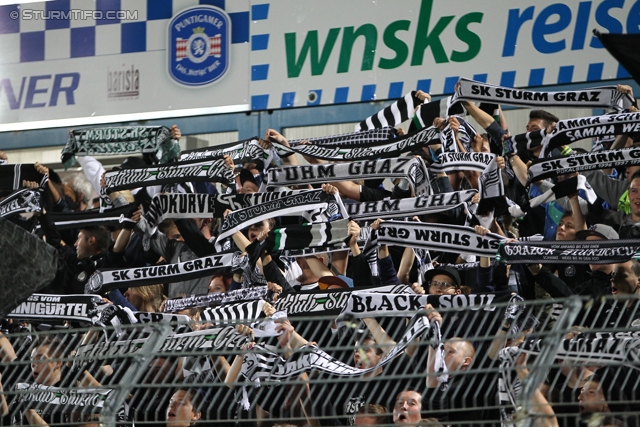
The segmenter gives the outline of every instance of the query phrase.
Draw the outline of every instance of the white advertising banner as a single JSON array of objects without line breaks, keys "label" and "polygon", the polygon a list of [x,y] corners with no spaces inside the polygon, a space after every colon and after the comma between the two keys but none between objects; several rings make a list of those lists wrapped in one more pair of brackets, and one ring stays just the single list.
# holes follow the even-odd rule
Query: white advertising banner
[{"label": "white advertising banner", "polygon": [[[263,40],[262,48],[251,52],[252,77],[251,91],[253,108],[280,108],[397,98],[412,90],[421,89],[436,94],[451,93],[459,76],[498,85],[520,87],[590,82],[629,77],[592,34],[593,28],[608,33],[632,33],[640,31],[640,2],[627,0],[612,1],[604,0],[560,2],[549,0],[505,0],[493,1],[461,0],[359,0],[287,1],[268,1],[264,19],[252,21],[252,40]],[[253,0],[254,6],[266,2]]]},{"label": "white advertising banner", "polygon": [[249,36],[250,2],[246,0],[200,2],[196,0],[143,1],[137,0],[65,0],[17,5],[0,6],[0,131],[59,126],[69,126],[247,110],[249,106]]},{"label": "white advertising banner", "polygon": [[396,98],[416,88],[436,94],[451,93],[459,76],[503,86],[536,86],[599,81],[629,77],[592,35],[592,29],[615,33],[638,33],[640,25],[640,0],[590,0],[560,3],[549,0],[504,0],[485,2],[470,0],[321,0],[61,0],[0,7],[0,131],[83,125],[276,108],[334,104]]}]

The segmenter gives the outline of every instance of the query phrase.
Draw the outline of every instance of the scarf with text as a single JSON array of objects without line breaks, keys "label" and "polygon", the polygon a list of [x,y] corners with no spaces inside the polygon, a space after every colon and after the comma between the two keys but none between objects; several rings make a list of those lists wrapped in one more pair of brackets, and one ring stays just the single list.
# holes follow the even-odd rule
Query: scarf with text
[{"label": "scarf with text", "polygon": [[624,113],[568,119],[558,121],[554,130],[548,133],[544,130],[535,131],[517,135],[514,138],[517,144],[526,144],[528,149],[532,149],[541,146],[543,147],[540,157],[546,157],[551,151],[564,145],[568,145],[579,140],[612,134],[619,135],[632,135],[640,133],[640,112],[634,112],[632,113]]},{"label": "scarf with text", "polygon": [[85,293],[91,293],[118,288],[143,286],[152,284],[180,282],[197,278],[211,276],[233,264],[238,255],[233,253],[222,253],[178,263],[125,269],[105,269],[97,270],[89,279],[85,285]]},{"label": "scarf with text", "polygon": [[346,161],[373,160],[381,158],[389,158],[398,157],[403,153],[431,144],[440,143],[439,134],[439,130],[433,126],[422,130],[396,138],[390,142],[385,141],[381,144],[355,147],[351,148],[341,147],[330,147],[319,145],[301,144],[290,148],[273,141],[273,148],[279,157],[288,157],[297,153],[301,155],[329,161]]},{"label": "scarf with text", "polygon": [[640,164],[640,147],[633,147],[629,148],[603,151],[594,153],[577,154],[566,157],[558,157],[539,159],[534,160],[528,169],[528,183],[564,174],[585,171],[612,168],[621,166],[623,167]]},{"label": "scarf with text", "polygon": [[34,293],[24,302],[19,305],[6,316],[13,319],[43,320],[48,320],[55,319],[71,321],[79,321],[92,323],[98,306],[102,304],[102,298],[97,295],[78,294],[66,295],[58,295],[40,294]]},{"label": "scarf with text", "polygon": [[[285,295],[280,297],[274,305],[277,311],[286,311],[288,316],[305,315],[316,313],[339,315],[343,308],[345,307],[350,296],[353,291],[349,289],[341,290],[328,290],[324,291],[317,289],[310,291],[302,291]],[[410,287],[403,285],[388,285],[366,289],[361,289],[361,291],[374,292],[380,292],[390,294],[414,294]]]},{"label": "scarf with text", "polygon": [[167,313],[179,311],[190,308],[197,307],[207,307],[215,305],[219,305],[256,300],[262,299],[270,302],[271,298],[268,297],[269,291],[266,286],[256,286],[252,287],[239,289],[222,293],[213,293],[201,295],[192,295],[187,297],[167,299],[164,305],[164,312]]},{"label": "scarf with text", "polygon": [[626,109],[635,104],[635,100],[629,95],[618,91],[616,86],[606,86],[573,91],[559,91],[553,92],[533,91],[497,86],[468,79],[462,77],[456,86],[452,101],[476,101],[507,105],[535,107],[598,108],[609,108],[618,111]]},{"label": "scarf with text", "polygon": [[37,190],[23,189],[15,192],[6,197],[4,200],[0,201],[0,216],[4,217],[21,213],[40,212],[42,211],[41,204],[41,198],[42,196],[41,191]]},{"label": "scarf with text", "polygon": [[[558,347],[556,355],[557,360],[571,361],[591,366],[603,366],[614,363],[631,369],[638,370],[640,339],[637,332],[615,333],[617,334],[595,332],[591,333],[577,334],[574,338],[562,340]],[[535,355],[539,355],[544,347],[541,339],[531,339],[522,343],[520,347],[508,347],[500,351],[500,373],[498,389],[503,425],[514,425],[513,420],[519,396],[522,391],[522,385],[516,374],[516,362],[521,352]]]},{"label": "scarf with text", "polygon": [[408,180],[417,195],[432,194],[426,166],[421,158],[402,157],[403,158],[361,161],[339,164],[324,164],[289,166],[269,169],[267,173],[268,183],[263,183],[263,187],[288,186],[306,184],[319,184],[334,181],[353,180],[379,178],[404,178]]},{"label": "scarf with text", "polygon": [[[226,350],[236,350],[247,341],[247,337],[238,334],[233,326],[205,328],[203,330],[179,334],[172,334],[165,338],[164,342],[156,354],[167,354],[179,356],[185,353],[197,352],[205,354],[213,351]],[[91,363],[97,359],[111,358],[124,355],[135,354],[141,349],[147,340],[146,338],[114,341],[83,345],[78,348],[73,365]]]},{"label": "scarf with text", "polygon": [[180,153],[179,144],[171,139],[170,130],[163,126],[132,126],[124,127],[85,128],[69,131],[69,138],[61,153],[61,161],[66,169],[75,165],[75,156],[83,156],[124,155],[145,153],[154,154],[161,164],[177,159]]},{"label": "scarf with text", "polygon": [[489,233],[485,236],[478,235],[473,227],[458,226],[454,225],[395,221],[384,221],[378,231],[378,242],[382,244],[404,246],[461,254],[467,254],[486,257],[495,257],[500,243],[506,238],[494,233]]},{"label": "scarf with text", "polygon": [[[397,134],[396,128],[391,127],[384,127],[386,128],[372,129],[364,131],[348,133],[330,136],[316,137],[292,140],[287,141],[292,148],[302,143],[310,143],[316,145],[340,147],[350,147],[374,145],[393,139]],[[271,139],[271,142],[278,142],[274,139]]]},{"label": "scarf with text", "polygon": [[431,326],[429,321],[422,311],[414,314],[408,326],[400,339],[386,355],[375,366],[368,368],[357,368],[346,364],[336,359],[322,350],[312,345],[308,345],[295,352],[286,361],[278,355],[260,344],[256,346],[244,356],[241,373],[247,382],[259,387],[261,381],[280,381],[295,377],[303,373],[313,370],[324,372],[337,377],[358,377],[376,370],[384,366],[404,351],[410,343],[430,330]]},{"label": "scarf with text", "polygon": [[378,218],[385,219],[408,217],[419,215],[435,213],[447,211],[464,205],[472,199],[474,195],[478,193],[477,190],[463,190],[463,191],[444,193],[439,193],[431,195],[412,198],[394,199],[387,199],[378,201],[344,204],[349,217],[355,220],[374,220]]},{"label": "scarf with text", "polygon": [[15,403],[19,405],[25,405],[25,408],[38,408],[43,404],[47,406],[47,411],[75,413],[86,413],[97,414],[101,412],[106,400],[112,391],[111,389],[98,388],[89,388],[71,389],[54,387],[31,383],[17,383],[15,386],[16,394]]},{"label": "scarf with text", "polygon": [[535,197],[530,200],[530,205],[532,208],[541,205],[539,204],[550,202],[576,193],[580,190],[583,190],[589,203],[592,204],[597,200],[597,195],[589,183],[584,175],[579,175],[568,179],[566,179],[556,184],[548,190],[540,195]]},{"label": "scarf with text", "polygon": [[235,185],[235,176],[233,171],[225,166],[224,160],[219,159],[217,160],[211,160],[168,163],[163,166],[133,169],[124,169],[117,171],[112,171],[106,172],[105,177],[107,189],[114,190],[132,189],[139,187],[168,184],[190,182],[220,182],[231,187]]},{"label": "scarf with text", "polygon": [[198,193],[159,193],[154,196],[149,207],[145,213],[145,217],[150,227],[155,227],[165,219],[184,218],[200,218],[204,217],[223,218],[224,211],[228,209],[233,211],[277,200],[284,197],[305,192],[310,190],[292,190],[290,191],[257,193],[251,194],[225,194],[213,195]]},{"label": "scarf with text", "polygon": [[201,320],[213,323],[215,325],[220,325],[230,323],[246,323],[246,321],[253,321],[264,315],[262,311],[266,302],[262,300],[253,301],[233,304],[212,308],[208,308],[203,310],[200,315]]},{"label": "scarf with text", "polygon": [[469,170],[481,173],[479,181],[482,198],[488,198],[504,196],[504,188],[502,179],[502,175],[496,161],[496,155],[491,153],[471,152],[444,152],[438,156],[438,161],[429,167],[430,171],[438,173],[440,172],[459,171]]},{"label": "scarf with text", "polygon": [[416,96],[416,91],[412,91],[377,113],[364,120],[355,127],[356,132],[370,129],[387,127],[392,126],[396,126],[414,116],[414,112],[416,107],[422,104],[422,100]]},{"label": "scarf with text", "polygon": [[440,295],[396,294],[390,294],[377,292],[373,293],[368,291],[352,291],[336,322],[338,326],[343,325],[346,318],[387,317],[411,317],[415,311],[423,309],[428,303],[436,309],[471,310],[495,311],[498,307],[494,304],[506,303],[512,296],[507,292],[496,294],[474,294]]},{"label": "scarf with text", "polygon": [[258,136],[235,142],[196,149],[182,151],[180,157],[180,161],[185,161],[209,159],[221,159],[226,155],[230,156],[236,163],[241,163],[242,160],[249,159],[256,159],[261,157],[263,150],[258,143]]},{"label": "scarf with text", "polygon": [[441,267],[447,267],[462,271],[465,270],[474,270],[479,267],[480,263],[476,261],[477,262],[462,263],[458,264],[446,263],[439,263],[438,266]]},{"label": "scarf with text", "polygon": [[267,219],[295,215],[301,215],[309,222],[324,222],[348,217],[339,195],[328,194],[321,190],[313,190],[287,196],[265,203],[230,212],[225,218],[221,225],[217,243],[243,229]]},{"label": "scarf with text", "polygon": [[35,170],[34,164],[7,164],[5,165],[0,165],[0,191],[15,191],[23,188],[23,181],[36,182],[41,189],[48,183],[48,174],[41,174]]},{"label": "scarf with text", "polygon": [[569,241],[542,241],[531,243],[512,242],[500,245],[498,256],[498,261],[507,264],[536,264],[540,263],[549,264],[613,264],[625,262],[635,257],[640,249],[640,239],[623,239],[621,240]]},{"label": "scarf with text", "polygon": [[102,212],[96,209],[79,212],[48,212],[49,216],[58,230],[82,228],[83,227],[102,226],[132,229],[137,225],[131,218],[138,208],[139,203],[132,203],[116,208],[107,209]]},{"label": "scarf with text", "polygon": [[[114,304],[104,304],[99,306],[92,319],[94,325],[104,327],[109,326],[113,326],[118,337],[122,337],[126,331],[122,327],[128,325],[140,324],[163,323],[168,324],[174,333],[191,332],[190,324],[191,320],[189,316],[178,314],[167,314],[163,313],[134,311],[127,307]],[[153,332],[151,328],[145,327],[139,331],[146,334]]]}]

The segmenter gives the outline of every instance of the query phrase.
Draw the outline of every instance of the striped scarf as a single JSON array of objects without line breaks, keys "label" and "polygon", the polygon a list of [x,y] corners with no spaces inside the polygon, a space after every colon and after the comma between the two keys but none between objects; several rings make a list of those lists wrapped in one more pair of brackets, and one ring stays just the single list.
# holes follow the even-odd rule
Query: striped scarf
[{"label": "striped scarf", "polygon": [[422,104],[422,102],[416,95],[416,91],[412,91],[372,116],[371,116],[364,120],[355,127],[356,132],[365,130],[396,126],[412,117],[417,106]]},{"label": "striped scarf", "polygon": [[504,187],[502,179],[502,175],[496,161],[496,155],[491,153],[471,152],[457,152],[451,153],[445,152],[439,155],[437,162],[431,165],[429,169],[434,172],[442,172],[466,170],[481,172],[479,181],[482,198],[488,198],[504,196]]},{"label": "striped scarf", "polygon": [[[385,127],[349,133],[330,136],[289,140],[289,145],[293,147],[303,143],[310,143],[316,145],[336,147],[350,147],[376,145],[392,139],[396,137],[396,130],[392,127]],[[277,142],[274,139],[270,142]]]},{"label": "striped scarf", "polygon": [[220,228],[220,233],[215,243],[220,247],[220,242],[236,233],[236,232],[267,219],[281,216],[302,215],[307,221],[314,222],[333,220],[337,218],[346,218],[347,214],[339,196],[328,194],[321,190],[312,190],[287,196],[262,204],[230,212],[225,218]]},{"label": "striped scarf", "polygon": [[297,153],[301,155],[331,161],[342,161],[373,160],[381,158],[388,158],[397,157],[402,154],[430,144],[440,143],[439,134],[439,130],[433,126],[419,131],[396,138],[391,142],[383,141],[383,144],[371,144],[365,147],[361,146],[351,148],[347,147],[329,147],[321,145],[301,144],[290,148],[276,142],[272,142],[273,148],[278,156],[283,157],[288,157]]},{"label": "striped scarf", "polygon": [[27,181],[36,182],[41,189],[48,183],[48,174],[41,174],[35,170],[34,164],[6,164],[4,165],[0,165],[0,191],[13,191],[21,189],[23,186],[23,181]]}]

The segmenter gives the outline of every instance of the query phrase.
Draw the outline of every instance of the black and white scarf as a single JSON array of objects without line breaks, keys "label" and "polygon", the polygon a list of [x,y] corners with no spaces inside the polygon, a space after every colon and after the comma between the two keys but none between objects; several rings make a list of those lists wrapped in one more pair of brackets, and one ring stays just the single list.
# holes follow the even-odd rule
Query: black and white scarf
[{"label": "black and white scarf", "polygon": [[494,233],[489,233],[485,236],[481,236],[476,233],[474,228],[470,227],[441,224],[395,221],[384,221],[378,231],[378,242],[382,244],[404,246],[461,254],[467,254],[486,257],[496,257],[499,245],[505,238]]},{"label": "black and white scarf", "polygon": [[501,245],[499,249],[499,261],[508,264],[535,264],[539,263],[552,264],[613,264],[626,262],[635,256],[640,249],[640,239],[624,239],[619,240],[573,241],[542,241],[530,243],[513,242]]},{"label": "black and white scarf", "polygon": [[302,215],[308,222],[325,222],[348,217],[339,196],[325,193],[321,190],[313,190],[287,196],[265,203],[230,212],[225,218],[221,226],[217,242],[221,242],[235,233],[254,224],[270,218],[295,215],[296,216]]},{"label": "black and white scarf", "polygon": [[226,155],[231,157],[235,163],[239,163],[243,160],[248,159],[256,159],[261,157],[263,150],[258,143],[258,136],[235,142],[214,146],[182,151],[180,157],[180,161],[185,161],[209,159],[221,159]]},{"label": "black and white scarf", "polygon": [[4,165],[0,165],[0,191],[14,191],[23,188],[23,181],[36,182],[41,189],[48,183],[48,174],[41,174],[35,170],[34,164],[6,164]]},{"label": "black and white scarf", "polygon": [[[225,326],[227,327],[209,328],[197,331],[179,334],[172,334],[166,337],[158,353],[167,353],[179,356],[185,353],[199,352],[206,353],[218,350],[236,350],[247,341],[247,337],[238,334],[233,326]],[[78,348],[74,362],[85,364],[97,359],[102,359],[138,353],[148,338],[138,338],[136,339],[114,341],[83,345]]]},{"label": "black and white scarf", "polygon": [[413,118],[413,124],[418,130],[432,125],[435,118],[439,117],[444,118],[454,115],[462,114],[464,111],[461,104],[453,100],[452,97],[446,97],[439,100],[429,102],[429,103],[420,105]]},{"label": "black and white scarf", "polygon": [[357,125],[355,129],[357,132],[371,129],[396,126],[414,116],[414,112],[416,107],[422,104],[422,101],[416,95],[416,91],[412,91],[380,111],[374,115],[367,118]]},{"label": "black and white scarf", "polygon": [[290,148],[273,141],[273,148],[279,157],[288,157],[297,153],[306,156],[331,161],[346,161],[373,160],[381,158],[389,158],[398,157],[402,154],[424,146],[429,144],[440,143],[439,134],[439,130],[433,126],[416,132],[399,137],[389,142],[386,141],[382,144],[371,144],[367,146],[360,146],[351,148],[345,147],[330,147],[321,145],[301,144]]},{"label": "black and white scarf", "polygon": [[102,298],[97,295],[76,294],[66,295],[54,295],[34,293],[24,302],[19,305],[6,316],[13,319],[43,320],[49,320],[53,319],[94,323],[92,319],[95,315],[97,307],[102,304]]},{"label": "black and white scarf", "polygon": [[[286,311],[288,316],[304,315],[310,315],[316,313],[331,314],[338,315],[346,305],[353,290],[329,290],[325,291],[317,290],[312,291],[303,291],[296,293],[291,293],[280,297],[274,305],[277,311]],[[362,291],[375,292],[380,292],[392,294],[414,294],[410,287],[403,285],[388,285],[369,289],[362,289]]]},{"label": "black and white scarf", "polygon": [[40,404],[45,404],[49,411],[57,411],[68,413],[77,412],[96,414],[100,413],[105,404],[105,401],[113,390],[101,388],[86,388],[72,389],[55,387],[32,383],[18,383],[15,385],[16,395],[14,402],[20,405],[27,404],[27,407],[32,408],[40,407]]},{"label": "black and white scarf", "polygon": [[585,192],[588,203],[593,204],[597,199],[597,195],[587,181],[586,177],[583,175],[578,175],[557,183],[551,188],[542,194],[530,200],[530,206],[533,207],[539,206],[540,204],[549,202],[575,193],[579,190],[583,190]]},{"label": "black and white scarf", "polygon": [[6,197],[4,200],[0,201],[0,216],[4,217],[21,213],[40,212],[42,211],[41,204],[41,199],[42,193],[38,190],[23,189],[15,192]]},{"label": "black and white scarf", "polygon": [[191,182],[220,182],[230,186],[235,185],[235,176],[233,171],[225,166],[224,160],[218,158],[218,160],[179,162],[166,164],[162,166],[133,169],[124,169],[117,171],[106,172],[105,177],[107,189],[114,190],[118,190],[129,189],[146,186]]},{"label": "black and white scarf", "polygon": [[[386,128],[372,129],[362,131],[336,135],[293,140],[288,141],[290,146],[293,147],[303,143],[310,143],[316,145],[338,147],[350,147],[376,145],[392,139],[397,135],[395,128],[391,127],[384,127]],[[271,142],[278,142],[272,139]]]},{"label": "black and white scarf", "polygon": [[178,263],[125,269],[109,269],[97,270],[89,279],[85,285],[85,293],[91,293],[123,287],[135,287],[153,284],[179,282],[213,275],[217,272],[232,265],[238,255],[233,253],[222,253]]},{"label": "black and white scarf", "polygon": [[66,169],[75,165],[75,156],[116,155],[120,156],[124,155],[146,153],[155,153],[161,164],[177,159],[179,152],[179,145],[176,151],[177,141],[172,141],[169,129],[163,126],[129,126],[127,127],[112,127],[76,129],[69,132],[69,138],[61,153],[61,161]]},{"label": "black and white scarf", "polygon": [[184,218],[200,218],[205,217],[222,218],[224,212],[228,209],[233,211],[277,200],[281,198],[305,192],[310,190],[292,190],[279,192],[268,192],[249,194],[227,194],[213,195],[197,193],[160,193],[155,195],[144,215],[150,227],[155,227],[165,219]]},{"label": "black and white scarf", "polygon": [[303,249],[313,247],[326,246],[345,242],[349,238],[348,229],[348,219],[342,219],[337,221],[311,224],[293,225],[278,228],[270,231],[266,239],[261,242],[255,241],[246,249],[251,258],[256,259],[260,252],[267,251],[270,253],[277,251],[291,249]]},{"label": "black and white scarf", "polygon": [[242,302],[262,299],[263,300],[270,301],[268,288],[265,286],[255,286],[253,287],[239,289],[222,293],[212,293],[201,295],[193,295],[181,298],[166,299],[164,307],[164,312],[169,313],[183,310],[188,308],[197,307],[209,307],[209,306]]},{"label": "black and white scarf", "polygon": [[[286,360],[276,353],[262,345],[258,345],[244,355],[241,374],[245,381],[243,389],[241,404],[246,411],[250,408],[250,404],[246,387],[251,386],[260,386],[261,381],[277,382],[298,376],[305,372],[316,370],[340,377],[358,377],[379,369],[401,354],[411,343],[424,334],[430,334],[431,339],[440,342],[442,341],[438,327],[430,324],[428,319],[421,313],[417,313],[411,320],[409,325],[400,339],[396,344],[374,367],[362,369],[353,367],[338,360],[312,344],[307,345],[295,352]],[[443,346],[441,344],[436,356],[436,367],[443,364],[444,356]],[[446,381],[446,374],[440,376],[439,380]]]},{"label": "black and white scarf", "polygon": [[230,323],[245,323],[248,321],[254,321],[260,317],[264,317],[262,310],[266,302],[262,300],[231,304],[213,308],[207,308],[202,311],[200,316],[201,320],[213,323],[215,325],[220,325]]},{"label": "black and white scarf", "polygon": [[447,211],[464,205],[472,199],[474,195],[478,193],[477,190],[464,190],[459,192],[440,193],[412,198],[394,199],[387,199],[378,201],[344,204],[349,217],[355,220],[374,220],[378,218],[385,219],[408,217],[419,215],[435,213]]},{"label": "black and white scarf", "polygon": [[553,92],[533,91],[497,86],[468,79],[460,78],[451,102],[466,100],[471,101],[476,101],[507,105],[538,107],[595,108],[609,108],[619,111],[626,109],[635,104],[635,100],[629,95],[618,91],[616,86],[606,86],[574,91],[561,91]]},{"label": "black and white scarf", "polygon": [[510,293],[492,294],[475,294],[439,295],[396,294],[362,291],[353,291],[336,322],[339,327],[345,317],[365,318],[370,317],[411,317],[415,311],[420,310],[429,303],[436,309],[442,308],[447,309],[495,311],[500,303],[508,301],[510,297]]},{"label": "black and white scarf", "polygon": [[263,184],[264,188],[268,187],[287,186],[306,184],[318,184],[336,181],[381,178],[406,178],[412,186],[417,195],[431,194],[431,190],[426,166],[421,158],[401,157],[403,158],[361,161],[341,164],[324,164],[289,166],[269,169],[267,174],[268,182]]},{"label": "black and white scarf", "polygon": [[[640,340],[634,332],[619,333],[613,334],[596,332],[596,333],[577,334],[574,338],[562,340],[557,349],[556,358],[560,360],[571,361],[592,366],[600,366],[614,363],[622,367],[638,370]],[[503,425],[514,425],[513,416],[516,411],[516,404],[522,390],[522,385],[516,374],[516,362],[521,352],[536,355],[541,354],[544,347],[542,339],[526,340],[520,347],[508,347],[500,351],[499,357],[501,362],[498,389],[501,411],[501,420]]]},{"label": "black and white scarf", "polygon": [[437,162],[431,165],[429,169],[433,172],[463,171],[464,170],[476,171],[481,173],[479,181],[481,189],[480,192],[483,198],[499,197],[504,196],[504,188],[502,180],[502,175],[496,161],[496,155],[491,153],[471,152],[445,152],[439,155]]},{"label": "black and white scarf", "polygon": [[612,168],[621,166],[640,165],[640,147],[632,147],[630,148],[611,150],[581,154],[577,154],[566,157],[558,157],[539,159],[534,160],[528,169],[528,175],[529,183],[540,180],[564,174],[585,171]]},{"label": "black and white scarf", "polygon": [[535,131],[524,134],[519,134],[514,137],[516,143],[526,145],[529,150],[540,146],[544,147],[539,157],[546,157],[551,151],[564,145],[568,145],[579,140],[612,134],[619,135],[623,134],[632,135],[640,132],[640,112],[634,112],[597,116],[593,116],[571,119],[566,119],[558,121],[554,130],[549,133],[544,130]]},{"label": "black and white scarf", "polygon": [[439,263],[438,266],[441,267],[447,267],[462,271],[467,270],[474,270],[479,267],[480,263],[476,261],[477,262],[462,263],[458,264],[446,263]]},{"label": "black and white scarf", "polygon": [[105,210],[101,213],[98,209],[79,212],[49,212],[48,214],[58,230],[81,228],[85,227],[100,226],[133,229],[137,223],[131,219],[133,213],[137,210],[139,205],[136,203],[131,203],[120,207]]}]

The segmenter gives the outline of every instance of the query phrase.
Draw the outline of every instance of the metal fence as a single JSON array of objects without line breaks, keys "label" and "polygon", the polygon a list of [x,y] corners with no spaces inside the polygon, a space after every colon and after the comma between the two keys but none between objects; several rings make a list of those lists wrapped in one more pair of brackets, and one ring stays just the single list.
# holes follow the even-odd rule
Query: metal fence
[{"label": "metal fence", "polygon": [[596,426],[639,425],[640,401],[635,395],[639,387],[640,314],[637,298],[516,301],[508,295],[439,296],[438,310],[416,308],[390,296],[365,300],[361,309],[330,316],[289,315],[288,319],[262,314],[257,319],[179,324],[163,322],[113,325],[102,328],[63,324],[4,322],[2,339],[3,425],[187,425],[370,425],[375,424],[444,425],[592,425]]}]

